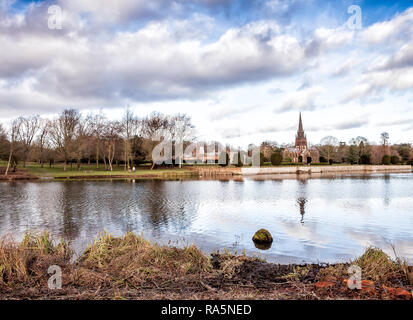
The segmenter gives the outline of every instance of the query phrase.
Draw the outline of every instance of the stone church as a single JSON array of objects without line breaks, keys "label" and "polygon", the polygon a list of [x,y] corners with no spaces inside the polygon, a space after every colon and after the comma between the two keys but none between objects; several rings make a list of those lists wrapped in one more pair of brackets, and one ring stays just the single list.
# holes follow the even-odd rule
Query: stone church
[{"label": "stone church", "polygon": [[295,139],[295,147],[289,147],[284,150],[283,159],[290,158],[293,163],[309,163],[319,161],[319,154],[317,150],[308,148],[307,139],[306,135],[303,128],[301,112],[300,111],[299,117],[299,121],[298,130]]}]

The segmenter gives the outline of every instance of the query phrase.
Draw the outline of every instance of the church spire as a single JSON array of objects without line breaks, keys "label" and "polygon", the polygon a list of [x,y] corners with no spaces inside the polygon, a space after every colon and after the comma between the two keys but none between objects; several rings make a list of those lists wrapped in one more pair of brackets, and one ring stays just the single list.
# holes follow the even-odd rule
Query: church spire
[{"label": "church spire", "polygon": [[295,146],[300,149],[300,151],[307,149],[307,141],[306,136],[304,132],[302,121],[301,113],[300,111],[299,118],[299,124],[297,133],[296,137],[296,141]]},{"label": "church spire", "polygon": [[303,133],[304,132],[302,122],[301,112],[300,111],[299,118],[299,126],[298,131],[299,133]]}]

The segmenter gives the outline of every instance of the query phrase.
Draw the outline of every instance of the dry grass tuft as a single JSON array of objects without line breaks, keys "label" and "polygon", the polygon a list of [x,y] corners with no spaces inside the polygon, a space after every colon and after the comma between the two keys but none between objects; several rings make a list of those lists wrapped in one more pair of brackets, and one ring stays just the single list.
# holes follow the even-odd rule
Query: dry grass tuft
[{"label": "dry grass tuft", "polygon": [[378,248],[370,247],[363,254],[363,255],[354,261],[354,264],[358,265],[362,270],[363,279],[373,280],[378,283],[384,284],[390,280],[405,272],[406,268],[405,266],[406,264],[397,258],[396,261],[392,260],[388,255]]},{"label": "dry grass tuft", "polygon": [[49,266],[54,264],[62,266],[68,264],[73,254],[67,243],[62,240],[56,245],[53,242],[47,232],[43,232],[39,234],[26,233],[23,239],[19,244],[4,238],[0,240],[0,284],[9,286],[16,284],[35,284],[47,278],[47,270]]},{"label": "dry grass tuft", "polygon": [[335,277],[339,279],[349,278],[348,268],[352,265],[356,265],[360,267],[362,272],[362,279],[374,281],[376,284],[397,283],[404,283],[405,281],[404,276],[406,273],[407,264],[400,259],[393,260],[384,252],[378,248],[370,247],[365,250],[362,256],[349,263],[343,264],[336,264],[328,267],[320,271],[317,278],[321,280],[327,277]]},{"label": "dry grass tuft", "polygon": [[190,246],[183,249],[172,247],[166,247],[153,244],[139,236],[132,233],[128,233],[118,239],[105,232],[96,238],[79,259],[79,264],[88,269],[107,273],[117,285],[123,285],[127,283],[134,287],[139,286],[156,281],[184,277],[188,275],[200,275],[210,269],[210,261],[196,246]]}]

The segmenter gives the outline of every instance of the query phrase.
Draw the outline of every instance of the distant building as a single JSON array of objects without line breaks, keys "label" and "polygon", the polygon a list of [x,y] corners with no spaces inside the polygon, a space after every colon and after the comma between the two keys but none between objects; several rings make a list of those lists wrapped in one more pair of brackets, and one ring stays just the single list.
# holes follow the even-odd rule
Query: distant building
[{"label": "distant building", "polygon": [[298,130],[295,139],[295,147],[290,147],[285,149],[283,155],[283,159],[290,158],[293,163],[305,163],[316,162],[313,160],[319,161],[318,159],[319,157],[317,149],[308,149],[307,138],[303,128],[301,112],[300,111]]}]

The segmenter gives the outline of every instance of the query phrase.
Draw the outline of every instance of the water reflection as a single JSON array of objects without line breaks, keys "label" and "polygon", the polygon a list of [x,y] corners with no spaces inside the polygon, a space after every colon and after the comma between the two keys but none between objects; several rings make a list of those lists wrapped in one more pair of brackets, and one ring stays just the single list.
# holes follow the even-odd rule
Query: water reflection
[{"label": "water reflection", "polygon": [[165,243],[171,240],[180,244],[194,243],[206,251],[227,248],[246,249],[247,253],[255,253],[259,250],[250,241],[256,229],[264,228],[270,231],[277,243],[262,253],[268,261],[287,262],[333,262],[357,256],[369,245],[380,247],[392,255],[390,243],[394,244],[399,255],[413,262],[413,200],[411,196],[413,174],[378,174],[367,176],[337,176],[319,179],[266,179],[259,177],[242,179],[174,181],[131,181],[25,182],[0,183],[0,235],[11,233],[19,238],[27,229],[46,229],[56,236],[62,236],[69,240],[81,251],[96,234],[105,230],[119,236],[127,231],[141,232],[150,239]]},{"label": "water reflection", "polygon": [[299,207],[299,212],[301,216],[300,224],[304,224],[305,207],[306,203],[307,203],[307,199],[302,197],[301,197],[297,199],[297,203]]}]

